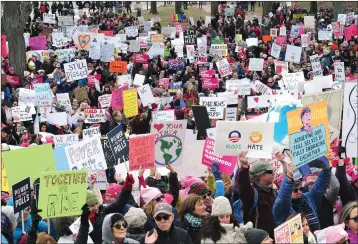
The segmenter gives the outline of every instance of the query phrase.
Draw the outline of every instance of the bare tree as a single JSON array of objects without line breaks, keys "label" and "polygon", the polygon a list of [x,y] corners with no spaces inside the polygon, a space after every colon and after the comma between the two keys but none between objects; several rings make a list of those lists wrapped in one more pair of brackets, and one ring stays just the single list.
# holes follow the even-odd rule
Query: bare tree
[{"label": "bare tree", "polygon": [[151,8],[150,13],[153,14],[158,14],[157,9],[157,2],[156,1],[152,1],[151,4]]},{"label": "bare tree", "polygon": [[311,1],[310,4],[310,11],[309,11],[311,14],[315,14],[316,15],[318,11],[318,2],[316,1]]},{"label": "bare tree", "polygon": [[23,73],[26,69],[26,56],[25,43],[23,35],[26,21],[32,11],[32,6],[31,2],[9,1],[3,1],[2,6],[3,14],[1,18],[1,30],[7,37],[9,48],[9,59],[10,63],[14,68],[15,74],[19,76],[23,76]]},{"label": "bare tree", "polygon": [[263,3],[262,18],[262,23],[265,15],[266,15],[271,11],[273,2],[265,1]]},{"label": "bare tree", "polygon": [[178,14],[181,12],[181,8],[182,2],[178,1],[176,1],[175,4],[175,13]]},{"label": "bare tree", "polygon": [[216,12],[218,11],[218,3],[220,2],[212,1],[211,2],[211,16],[215,16]]}]

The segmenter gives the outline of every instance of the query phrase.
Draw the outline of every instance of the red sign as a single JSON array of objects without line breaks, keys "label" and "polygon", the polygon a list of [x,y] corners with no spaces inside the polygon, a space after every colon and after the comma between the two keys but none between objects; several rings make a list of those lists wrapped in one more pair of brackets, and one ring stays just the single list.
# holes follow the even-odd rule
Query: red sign
[{"label": "red sign", "polygon": [[163,78],[159,80],[158,86],[161,86],[167,90],[169,87],[169,78]]},{"label": "red sign", "polygon": [[199,74],[202,78],[212,78],[214,76],[215,72],[212,70],[201,70],[200,69]]},{"label": "red sign", "polygon": [[89,75],[87,76],[88,86],[95,86],[95,82],[98,81],[100,85],[101,83],[101,74],[96,74],[98,75]]},{"label": "red sign", "polygon": [[211,89],[213,89],[218,88],[219,84],[219,82],[218,78],[203,78],[201,79],[202,81],[202,88]]},{"label": "red sign", "polygon": [[11,84],[9,85],[12,86],[20,86],[20,80],[19,76],[11,76],[7,75],[6,77],[7,79],[7,83]]},{"label": "red sign", "polygon": [[140,54],[136,53],[135,55],[134,53],[134,63],[148,63],[149,59],[149,56],[146,54]]},{"label": "red sign", "polygon": [[99,33],[102,33],[106,36],[113,37],[114,36],[113,31],[114,30],[110,30],[108,31],[99,31]]}]

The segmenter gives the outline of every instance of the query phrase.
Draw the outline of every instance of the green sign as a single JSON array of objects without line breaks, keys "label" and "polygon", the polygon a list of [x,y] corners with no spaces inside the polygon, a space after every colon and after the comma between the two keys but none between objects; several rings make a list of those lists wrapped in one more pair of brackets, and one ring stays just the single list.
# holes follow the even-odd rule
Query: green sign
[{"label": "green sign", "polygon": [[88,184],[88,169],[83,170],[48,172],[41,173],[40,180],[39,209],[42,209],[41,217],[45,218],[51,218],[71,216],[77,216],[82,214],[81,207],[85,204]]}]

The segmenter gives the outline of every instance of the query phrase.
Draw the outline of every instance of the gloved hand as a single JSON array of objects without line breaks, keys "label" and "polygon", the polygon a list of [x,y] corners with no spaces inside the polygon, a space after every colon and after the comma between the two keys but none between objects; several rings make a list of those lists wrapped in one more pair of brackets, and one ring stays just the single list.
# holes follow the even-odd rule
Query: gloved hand
[{"label": "gloved hand", "polygon": [[124,189],[131,190],[132,188],[132,186],[134,183],[135,182],[133,177],[132,174],[128,174],[125,180],[123,187]]},{"label": "gloved hand", "polygon": [[39,224],[42,219],[42,218],[38,213],[42,212],[42,210],[38,209],[37,208],[36,204],[36,200],[32,200],[31,207],[31,214],[30,212],[32,219],[32,228],[31,230],[36,232],[38,229]]},{"label": "gloved hand", "polygon": [[89,216],[91,212],[89,208],[87,202],[86,205],[85,203],[81,209],[82,210],[81,221],[81,225],[88,226],[89,226],[89,220],[88,222]]},{"label": "gloved hand", "polygon": [[219,180],[223,180],[222,174],[219,170],[219,164],[215,162],[213,162],[211,166],[212,171],[212,175],[213,174],[216,181]]}]

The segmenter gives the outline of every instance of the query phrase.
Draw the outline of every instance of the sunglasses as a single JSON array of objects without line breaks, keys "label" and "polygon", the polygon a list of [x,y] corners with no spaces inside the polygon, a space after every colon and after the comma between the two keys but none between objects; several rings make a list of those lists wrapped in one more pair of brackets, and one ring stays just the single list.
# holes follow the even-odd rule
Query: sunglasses
[{"label": "sunglasses", "polygon": [[170,216],[171,215],[163,215],[161,216],[157,216],[156,215],[155,220],[159,222],[160,221],[163,219],[166,221],[169,220]]},{"label": "sunglasses", "polygon": [[85,122],[82,120],[78,120],[78,122]]},{"label": "sunglasses", "polygon": [[165,197],[163,195],[159,197],[155,199],[154,200],[158,202],[159,202]]},{"label": "sunglasses", "polygon": [[292,191],[295,193],[299,192],[297,191],[303,192],[303,187],[299,187],[301,188],[297,188]]},{"label": "sunglasses", "polygon": [[128,224],[125,222],[121,223],[123,224],[119,223],[118,223],[112,226],[113,227],[119,230],[123,227],[125,230],[127,228]]},{"label": "sunglasses", "polygon": [[265,170],[265,174],[273,174],[273,170]]},{"label": "sunglasses", "polygon": [[358,216],[357,216],[353,218],[349,218],[346,220],[352,220],[353,219],[355,223],[358,223]]},{"label": "sunglasses", "polygon": [[211,196],[212,194],[213,193],[209,192],[202,196],[203,198],[204,199],[205,199]]}]

